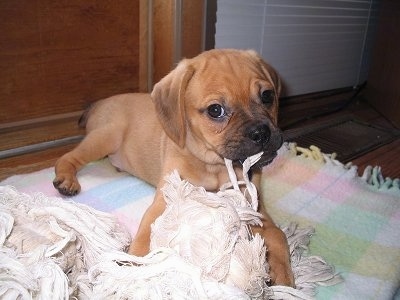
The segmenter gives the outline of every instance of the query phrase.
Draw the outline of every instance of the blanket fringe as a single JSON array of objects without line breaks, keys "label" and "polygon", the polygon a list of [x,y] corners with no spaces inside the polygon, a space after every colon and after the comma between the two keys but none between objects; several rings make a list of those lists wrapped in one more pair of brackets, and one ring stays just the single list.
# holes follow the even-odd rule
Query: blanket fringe
[{"label": "blanket fringe", "polygon": [[382,175],[381,167],[377,166],[373,167],[369,166],[365,168],[365,169],[362,176],[362,179],[371,186],[380,191],[395,191],[400,192],[400,179],[398,178],[392,179],[388,177],[384,178],[383,173]]},{"label": "blanket fringe", "polygon": [[[295,277],[296,289],[303,292],[306,295],[311,296],[315,295],[315,288],[318,286],[328,286],[337,284],[343,281],[342,277],[335,272],[334,267],[328,264],[322,257],[316,256],[310,256],[304,255],[308,250],[308,245],[314,232],[313,228],[307,228],[299,229],[296,223],[292,223],[288,226],[281,229],[287,237],[291,256],[291,265]],[[275,292],[276,287],[272,286],[272,290]]]},{"label": "blanket fringe", "polygon": [[340,161],[336,160],[337,155],[336,153],[326,154],[321,152],[321,149],[313,145],[308,148],[299,147],[296,143],[287,143],[281,148],[285,151],[289,151],[293,155],[299,156],[316,161],[322,163],[327,163],[335,165],[342,168],[346,170],[352,170],[355,176],[359,177],[363,181],[371,188],[381,192],[387,192],[400,193],[400,179],[398,178],[393,179],[388,177],[384,177],[380,166],[371,167],[373,166],[367,166],[364,171],[362,176],[358,176],[356,171],[357,167],[350,162],[346,164],[341,163]]}]

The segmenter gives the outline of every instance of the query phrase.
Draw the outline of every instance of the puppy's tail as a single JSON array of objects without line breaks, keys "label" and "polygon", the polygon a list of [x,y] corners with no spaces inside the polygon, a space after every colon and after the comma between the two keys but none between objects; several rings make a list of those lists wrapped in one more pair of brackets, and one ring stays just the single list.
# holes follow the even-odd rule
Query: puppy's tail
[{"label": "puppy's tail", "polygon": [[80,118],[78,122],[78,126],[81,128],[85,128],[88,120],[91,109],[93,106],[93,104],[90,104],[84,111]]}]

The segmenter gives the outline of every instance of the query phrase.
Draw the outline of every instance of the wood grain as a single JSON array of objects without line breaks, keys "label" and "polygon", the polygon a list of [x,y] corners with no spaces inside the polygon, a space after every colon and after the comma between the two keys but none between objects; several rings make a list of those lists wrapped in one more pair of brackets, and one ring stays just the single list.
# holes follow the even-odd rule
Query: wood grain
[{"label": "wood grain", "polygon": [[400,87],[399,83],[400,73],[400,60],[399,56],[400,50],[400,2],[396,0],[385,0],[382,1],[377,32],[374,47],[368,79],[367,91],[369,100],[371,104],[394,124],[400,129]]},{"label": "wood grain", "polygon": [[[204,15],[204,10],[205,0],[182,0],[181,11],[175,11],[175,5],[177,0],[153,0],[153,22],[152,26],[153,30],[152,34],[153,38],[152,42],[153,46],[153,84],[157,82],[174,68],[181,58],[190,58],[195,56],[203,51],[203,24],[205,20]],[[176,19],[181,20],[180,28],[175,28],[175,23]],[[175,34],[180,34],[180,44],[176,44]]]},{"label": "wood grain", "polygon": [[38,144],[40,143],[54,141],[68,137],[81,135],[85,134],[85,130],[83,128],[79,128],[78,123],[79,115],[75,115],[67,118],[36,122],[29,124],[8,128],[0,129],[0,151],[12,149],[25,146]]},{"label": "wood grain", "polygon": [[204,24],[205,20],[204,16],[205,10],[205,1],[201,0],[183,0],[182,15],[182,57],[191,58],[197,55],[204,50]]},{"label": "wood grain", "polygon": [[400,142],[400,138],[390,143],[372,151],[353,160],[352,163],[358,167],[358,172],[361,176],[367,166],[373,166],[371,167],[380,166],[384,177],[396,178],[400,178]]},{"label": "wood grain", "polygon": [[60,147],[52,148],[42,151],[35,152],[24,155],[13,157],[5,159],[0,159],[0,181],[8,177],[15,175],[29,173],[40,170],[46,168],[54,166],[57,159],[67,152],[73,149],[77,144],[71,144],[69,145],[65,145]]},{"label": "wood grain", "polygon": [[4,123],[50,115],[82,110],[92,101],[118,93],[138,91],[139,48],[138,44],[139,24],[139,1],[118,1],[107,0],[87,1],[71,0],[67,1],[37,0],[19,0],[17,1],[0,1],[0,26],[2,33],[0,37],[0,103],[0,122]]},{"label": "wood grain", "polygon": [[174,20],[175,16],[174,7],[174,0],[153,0],[153,34],[152,32],[153,40],[152,42],[153,46],[153,64],[154,66],[152,75],[154,84],[171,71],[174,65],[174,53],[175,49],[174,40]]}]

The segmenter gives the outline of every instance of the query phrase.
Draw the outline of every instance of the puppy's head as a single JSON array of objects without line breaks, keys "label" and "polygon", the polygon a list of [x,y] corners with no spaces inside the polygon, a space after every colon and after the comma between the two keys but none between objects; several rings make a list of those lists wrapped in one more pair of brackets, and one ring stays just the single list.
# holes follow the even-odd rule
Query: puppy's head
[{"label": "puppy's head", "polygon": [[233,50],[213,50],[205,52],[194,58],[181,61],[175,69],[154,86],[152,97],[161,123],[166,133],[179,147],[186,148],[203,161],[210,164],[221,163],[226,158],[239,162],[244,161],[247,157],[263,151],[263,155],[258,166],[264,165],[271,161],[275,156],[282,143],[282,134],[277,127],[278,101],[281,87],[279,78],[274,70],[253,51]]}]

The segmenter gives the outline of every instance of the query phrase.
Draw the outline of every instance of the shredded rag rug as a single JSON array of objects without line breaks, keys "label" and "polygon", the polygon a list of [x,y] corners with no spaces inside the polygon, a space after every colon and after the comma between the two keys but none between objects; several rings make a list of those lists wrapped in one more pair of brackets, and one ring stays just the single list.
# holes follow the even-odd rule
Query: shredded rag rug
[{"label": "shredded rag rug", "polygon": [[[341,164],[333,156],[321,153],[317,148],[303,149],[291,144],[285,144],[274,161],[263,170],[263,195],[268,210],[276,222],[282,226],[291,244],[292,262],[298,289],[292,291],[277,288],[265,293],[266,297],[277,299],[311,297],[315,291],[317,299],[391,299],[399,297],[400,271],[400,188],[398,179],[393,180],[383,177],[379,168],[368,168],[360,178],[355,166]],[[123,251],[129,243],[130,236],[135,234],[142,215],[154,196],[154,188],[125,173],[117,172],[106,159],[89,165],[78,174],[83,190],[78,196],[61,201],[51,182],[54,176],[52,168],[29,174],[13,176],[1,182],[0,235],[0,295],[5,295],[6,291],[27,291],[22,297],[28,298],[39,294],[41,299],[69,298],[78,289],[80,298],[110,298],[111,293],[115,298],[127,297],[123,294],[133,283],[121,280],[125,270],[148,263],[126,255]],[[18,240],[28,239],[29,233],[43,233],[42,227],[30,228],[24,227],[32,218],[43,221],[42,225],[51,228],[51,235],[32,240],[36,243],[34,256],[22,255],[6,245],[12,243],[22,250],[26,245],[18,245]],[[148,259],[164,261],[166,270],[174,269],[178,263],[168,250],[154,252]],[[221,300],[241,292],[228,285],[218,285]],[[177,292],[171,288],[184,285],[200,274],[187,269],[188,278],[170,285],[170,294]],[[5,213],[12,206],[28,221],[13,222],[12,215]],[[60,203],[59,210],[51,213],[54,218],[48,218],[49,212],[45,207],[54,207],[53,201]],[[17,232],[28,235],[21,239],[7,240]],[[10,270],[20,265],[24,272],[10,275]],[[210,291],[211,283],[206,283],[207,288],[194,287],[194,291]],[[342,283],[331,285],[338,280],[332,264],[343,279]],[[40,247],[55,238],[56,242],[50,247]],[[49,276],[61,284],[55,290],[54,281],[46,280]],[[146,297],[147,286],[137,298]],[[77,249],[90,249],[90,252],[80,252],[77,256]],[[161,290],[159,286],[153,285],[155,294]],[[30,264],[30,260],[38,261],[39,256],[41,264]],[[314,266],[307,270],[301,262]],[[242,293],[243,298],[258,296]],[[216,295],[205,294],[211,299],[217,299]],[[62,222],[56,221],[67,215],[67,219]],[[110,282],[112,276],[120,280]],[[169,274],[164,272],[166,281]],[[172,260],[164,260],[167,255]]]}]

